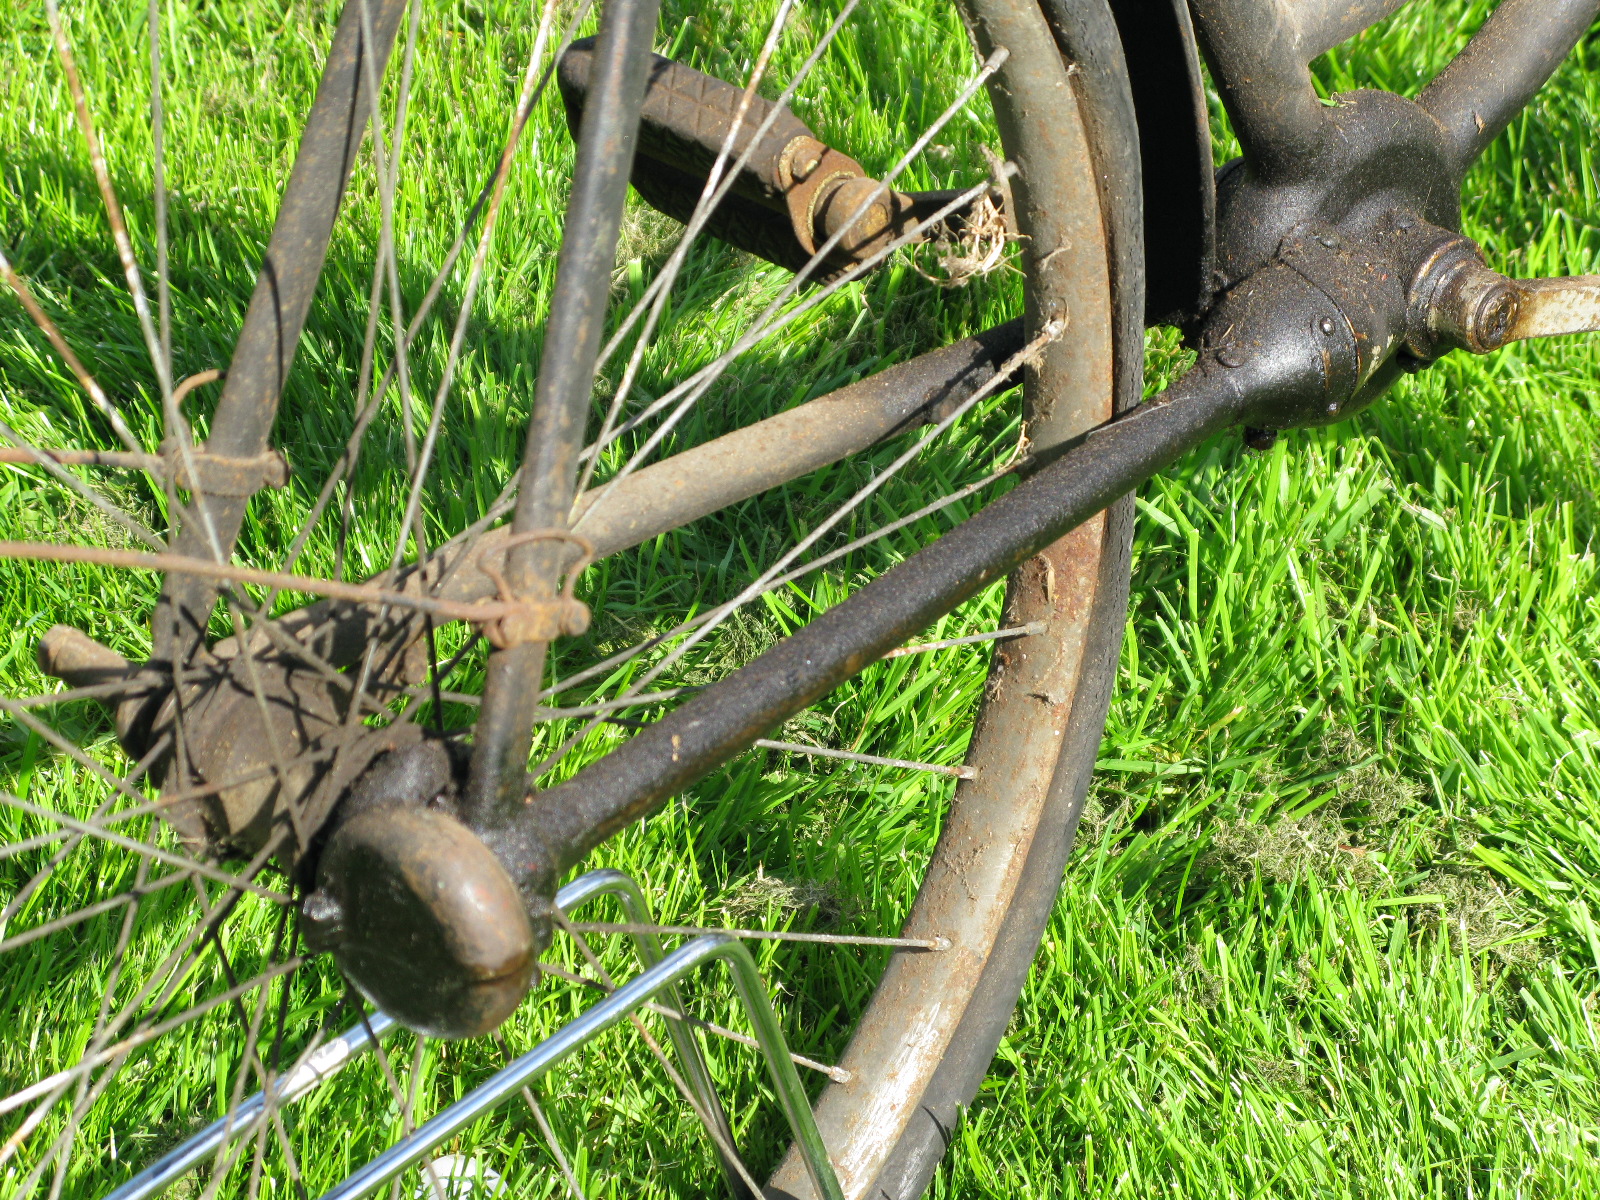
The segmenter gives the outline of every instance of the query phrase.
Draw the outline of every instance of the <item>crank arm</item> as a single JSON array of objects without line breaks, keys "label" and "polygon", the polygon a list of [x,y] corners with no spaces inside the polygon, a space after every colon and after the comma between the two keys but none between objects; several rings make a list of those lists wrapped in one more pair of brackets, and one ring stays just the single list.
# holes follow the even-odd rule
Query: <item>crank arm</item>
[{"label": "crank arm", "polygon": [[1452,347],[1483,355],[1519,340],[1600,332],[1600,275],[1537,279],[1513,279],[1486,267],[1476,246],[1464,239],[1445,247],[1443,252],[1423,269],[1411,296],[1412,351],[1429,358]]},{"label": "crank arm", "polygon": [[1507,341],[1582,333],[1600,332],[1600,276],[1590,275],[1560,278],[1514,281],[1520,296]]}]

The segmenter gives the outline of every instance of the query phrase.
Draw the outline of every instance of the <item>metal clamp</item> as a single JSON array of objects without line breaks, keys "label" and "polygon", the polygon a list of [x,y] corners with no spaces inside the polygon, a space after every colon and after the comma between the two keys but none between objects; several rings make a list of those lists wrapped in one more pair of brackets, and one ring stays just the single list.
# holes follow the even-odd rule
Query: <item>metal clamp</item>
[{"label": "metal clamp", "polygon": [[[562,635],[575,636],[587,631],[590,623],[590,610],[575,595],[576,580],[595,557],[594,545],[586,538],[567,529],[545,528],[514,534],[501,543],[484,547],[476,557],[476,566],[496,585],[498,614],[481,622],[485,636],[498,650],[533,642],[549,642]],[[537,541],[564,541],[576,547],[580,556],[566,573],[566,580],[559,596],[547,599],[517,596],[499,566],[490,560],[503,557],[516,547]]]},{"label": "metal clamp", "polygon": [[[173,439],[168,439],[161,444],[161,456],[165,474],[175,487],[194,493],[224,497],[248,497],[265,487],[282,488],[289,478],[289,466],[280,450],[268,450],[258,455],[240,458],[209,454],[202,443],[185,450]],[[199,476],[198,487],[189,470],[191,463]]]}]

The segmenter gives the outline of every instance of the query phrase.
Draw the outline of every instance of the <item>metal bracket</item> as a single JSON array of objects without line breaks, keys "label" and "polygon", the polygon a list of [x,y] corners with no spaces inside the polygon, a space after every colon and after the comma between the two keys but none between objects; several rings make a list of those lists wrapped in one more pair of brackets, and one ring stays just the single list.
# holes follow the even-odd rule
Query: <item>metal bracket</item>
[{"label": "metal bracket", "polygon": [[[637,933],[632,938],[644,972],[344,1180],[321,1200],[356,1200],[421,1160],[428,1152],[520,1090],[560,1060],[656,996],[677,1012],[684,1012],[676,982],[713,957],[728,960],[791,1128],[820,1194],[830,1200],[843,1200],[841,1191],[755,964],[743,944],[722,934],[698,937],[667,956],[653,933]],[[230,1142],[252,1135],[269,1110],[265,1091],[246,1098],[235,1111],[201,1130],[103,1198],[107,1200],[145,1200],[159,1194]],[[285,1108],[328,1081],[400,1026],[379,1011],[317,1049],[275,1081],[272,1107]],[[619,898],[631,924],[650,924],[651,916],[642,891],[632,877],[616,869],[601,869],[584,874],[558,891],[555,904],[566,912],[607,894]],[[684,1020],[669,1020],[669,1032],[689,1083],[705,1111],[717,1119],[723,1114],[694,1032]],[[733,1144],[724,1119],[721,1132]]]}]

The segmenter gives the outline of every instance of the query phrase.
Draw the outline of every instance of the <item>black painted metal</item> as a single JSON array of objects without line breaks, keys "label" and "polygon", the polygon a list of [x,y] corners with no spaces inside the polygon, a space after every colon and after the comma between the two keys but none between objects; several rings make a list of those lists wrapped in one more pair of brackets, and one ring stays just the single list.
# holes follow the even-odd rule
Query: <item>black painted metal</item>
[{"label": "black painted metal", "polygon": [[[882,653],[1129,489],[1201,438],[1235,420],[1260,432],[1330,423],[1371,404],[1398,376],[1450,348],[1433,313],[1417,302],[1446,261],[1478,253],[1457,231],[1462,160],[1450,132],[1414,102],[1379,92],[1357,93],[1328,108],[1315,101],[1305,69],[1304,46],[1397,7],[1379,0],[1339,13],[1318,8],[1300,25],[1276,4],[1196,0],[1195,8],[1248,153],[1221,177],[1219,271],[1226,290],[1190,331],[1203,350],[1198,365],[1161,399],[1101,428],[1020,488],[567,783],[530,797],[512,822],[484,830],[514,873],[539,890],[600,841],[720,764]],[[1091,93],[1096,73],[1120,65],[1120,48],[1090,46],[1073,53]],[[1125,154],[1112,154],[1102,169],[1113,187],[1133,175]],[[1060,20],[1066,0],[1043,0],[1046,12]],[[1516,61],[1551,66],[1547,57],[1529,51]]]},{"label": "black painted metal", "polygon": [[[209,453],[230,458],[252,458],[266,452],[283,384],[288,375],[326,254],[342,195],[365,133],[370,107],[368,73],[381,80],[407,0],[348,0],[334,35],[315,102],[310,113],[206,441]],[[203,646],[206,627],[217,596],[216,584],[199,576],[168,575],[152,623],[155,661],[187,661]],[[199,502],[225,557],[232,550],[250,497],[212,495]],[[212,538],[199,514],[188,514],[173,547],[178,554],[212,558]],[[370,44],[362,25],[371,29]]]},{"label": "black painted metal", "polygon": [[1498,136],[1551,76],[1600,14],[1597,0],[1503,0],[1462,52],[1418,98],[1419,104],[1448,130],[1460,165],[1470,164]]},{"label": "black painted metal", "polygon": [[[1117,312],[1139,314],[1146,310],[1140,146],[1123,131],[1139,127],[1133,97],[1127,82],[1128,65],[1118,27],[1108,5],[1080,3],[1075,0],[1038,0],[1060,51],[1073,68],[1072,81],[1079,102],[1095,167],[1108,248],[1113,307]],[[1130,406],[1143,391],[1143,343],[1138,336],[1115,337],[1114,366],[1119,408]]]},{"label": "black painted metal", "polygon": [[[576,166],[523,463],[512,535],[567,527],[604,322],[618,236],[660,0],[615,0],[606,7],[596,48],[591,90],[581,125]],[[521,797],[546,649],[543,641],[531,641],[497,650],[490,658],[465,805],[467,812],[479,821]],[[515,595],[537,602],[555,600],[568,549],[558,540],[527,542],[509,551],[505,572]]]},{"label": "black painted metal", "polygon": [[1203,366],[1175,386],[1161,402],[1146,404],[1092,433],[1023,484],[775,647],[558,787],[532,795],[513,821],[482,831],[515,878],[541,894],[589,850],[748,747],[752,742],[1106,506],[1205,437],[1238,419],[1244,398],[1234,372]]},{"label": "black painted metal", "polygon": [[1219,224],[1218,269],[1223,287],[1233,286],[1277,259],[1285,238],[1298,231],[1315,230],[1329,235],[1356,236],[1383,223],[1391,213],[1404,211],[1444,228],[1458,228],[1461,175],[1452,148],[1441,127],[1412,102],[1385,92],[1365,91],[1342,97],[1340,105],[1323,110],[1324,139],[1316,155],[1296,175],[1269,175],[1255,170],[1249,160],[1235,160],[1218,173]]},{"label": "black painted metal", "polygon": [[[1478,248],[1458,233],[1460,181],[1469,162],[1532,94],[1600,10],[1600,0],[1509,0],[1418,102],[1367,91],[1321,106],[1304,71],[1309,51],[1397,8],[1398,0],[1351,0],[1290,9],[1277,0],[1194,0],[1195,11],[1247,154],[1220,175],[1216,298],[1187,328],[1201,351],[1196,366],[1166,393],[1069,444],[1008,495],[561,786],[526,795],[525,766],[545,643],[510,646],[494,654],[462,814],[481,844],[430,806],[441,798],[419,793],[403,806],[416,819],[379,867],[342,873],[431,896],[447,857],[459,883],[481,882],[483,842],[515,882],[535,924],[523,942],[543,942],[543,914],[561,872],[606,838],[748,747],[753,741],[1130,490],[1205,437],[1241,422],[1263,440],[1279,429],[1331,423],[1373,402],[1398,375],[1458,346],[1482,352],[1505,340],[1511,283],[1482,269]],[[657,0],[617,0],[607,10],[585,98],[578,168],[512,535],[565,528],[569,511],[654,24]],[[360,0],[345,14],[253,303],[209,447],[229,457],[261,452],[327,243],[328,230],[365,123],[362,54],[380,71],[403,0],[368,0],[372,45],[362,42]],[[1122,32],[1098,5],[1091,20],[1070,0],[1039,0],[1075,73],[1087,124],[1130,129],[1135,103],[1123,83],[1123,47],[1142,7],[1120,0]],[[1130,136],[1094,138],[1097,188],[1122,201],[1105,205],[1120,321],[1142,308],[1138,206],[1125,201],[1162,152],[1154,137],[1142,159]],[[214,591],[171,582],[157,645],[182,654],[198,645]],[[484,1027],[521,992],[524,944],[456,964],[484,986]],[[554,598],[566,548],[556,541],[521,544],[507,566],[517,597]],[[340,903],[323,925],[368,946],[386,939],[382,906]],[[1186,296],[1208,245],[1205,223],[1176,239],[1173,295]],[[1138,393],[1138,337],[1119,325],[1116,381],[1125,400]],[[245,498],[212,502],[212,517],[237,529]],[[1192,106],[1193,73],[1165,87]],[[1183,37],[1160,50],[1193,66]],[[432,853],[447,833],[460,852]],[[372,838],[388,838],[391,825],[374,820]],[[1190,150],[1187,125],[1171,144]],[[202,714],[199,728],[227,726]],[[455,999],[423,1005],[442,1013]]]},{"label": "black painted metal", "polygon": [[1208,111],[1193,28],[1185,0],[1110,0],[1121,38],[1138,122],[1143,203],[1147,324],[1187,324],[1197,318],[1211,300],[1211,277],[1215,260],[1216,198]]},{"label": "black painted metal", "polygon": [[1315,57],[1365,30],[1403,6],[1409,0],[1296,0],[1291,9],[1296,22],[1301,52],[1308,60]]},{"label": "black painted metal", "polygon": [[1272,183],[1301,175],[1324,146],[1324,112],[1313,89],[1307,65],[1310,56],[1301,53],[1299,32],[1287,0],[1190,0],[1200,41],[1251,170]]}]

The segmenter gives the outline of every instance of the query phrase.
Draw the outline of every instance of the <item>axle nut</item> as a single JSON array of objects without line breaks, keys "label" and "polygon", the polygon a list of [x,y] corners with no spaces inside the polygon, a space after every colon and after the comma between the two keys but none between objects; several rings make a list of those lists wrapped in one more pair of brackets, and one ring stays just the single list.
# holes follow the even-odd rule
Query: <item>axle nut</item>
[{"label": "axle nut", "polygon": [[549,921],[532,921],[518,890],[491,850],[460,822],[435,808],[390,806],[364,810],[343,823],[330,839],[318,869],[318,887],[303,903],[304,930],[312,950],[332,952],[342,971],[379,1008],[414,1030],[433,1036],[459,1039],[494,1031],[516,1008],[535,979],[538,952],[549,942]]}]

